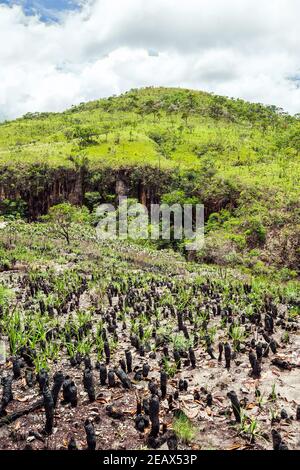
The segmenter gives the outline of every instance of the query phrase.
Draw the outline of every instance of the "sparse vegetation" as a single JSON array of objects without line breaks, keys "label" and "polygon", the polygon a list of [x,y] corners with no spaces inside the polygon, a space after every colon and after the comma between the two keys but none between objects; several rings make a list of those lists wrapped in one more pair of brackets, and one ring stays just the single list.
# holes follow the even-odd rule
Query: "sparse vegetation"
[{"label": "sparse vegetation", "polygon": [[189,419],[184,413],[180,413],[178,417],[175,418],[173,424],[173,428],[175,432],[178,437],[183,443],[187,444],[191,442],[194,438],[196,434],[194,425],[192,423]]}]

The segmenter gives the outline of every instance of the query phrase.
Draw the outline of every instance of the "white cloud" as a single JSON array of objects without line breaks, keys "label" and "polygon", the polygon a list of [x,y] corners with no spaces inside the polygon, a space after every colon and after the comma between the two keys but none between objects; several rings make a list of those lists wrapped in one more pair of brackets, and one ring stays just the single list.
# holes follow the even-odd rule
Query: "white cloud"
[{"label": "white cloud", "polygon": [[298,23],[300,15],[300,4],[297,0],[180,0],[97,0],[86,3],[81,11],[67,12],[61,18],[60,23],[45,24],[37,17],[25,15],[20,6],[8,7],[0,4],[0,118],[12,118],[30,111],[59,111],[79,102],[121,92],[133,87],[152,85],[189,87],[281,106],[292,113],[300,112],[300,88],[289,78],[300,74],[300,37]]}]

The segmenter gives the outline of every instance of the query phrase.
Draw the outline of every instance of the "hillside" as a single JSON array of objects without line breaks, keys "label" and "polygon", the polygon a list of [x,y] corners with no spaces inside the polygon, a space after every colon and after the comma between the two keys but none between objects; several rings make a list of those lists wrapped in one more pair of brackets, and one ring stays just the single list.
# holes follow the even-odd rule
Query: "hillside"
[{"label": "hillside", "polygon": [[[57,238],[46,224],[23,223],[16,220],[2,229],[0,259],[5,265],[0,275],[0,377],[4,386],[4,398],[11,389],[11,395],[0,403],[0,449],[13,450],[87,448],[85,424],[88,418],[96,431],[96,446],[98,450],[119,449],[170,449],[191,450],[272,449],[272,432],[276,429],[290,450],[298,449],[299,405],[299,282],[277,283],[270,276],[264,280],[240,273],[237,269],[227,269],[226,277],[218,267],[200,266],[169,250],[159,252],[122,241],[95,243],[89,235],[73,238],[70,245]],[[41,405],[44,383],[50,386],[55,400],[55,413],[52,421]],[[148,419],[154,390],[159,398],[159,422],[156,428]],[[231,402],[231,391],[235,392],[239,402],[239,415]]]},{"label": "hillside", "polygon": [[299,195],[300,155],[300,121],[298,116],[289,116],[279,109],[195,91],[180,89],[148,88],[139,90],[132,90],[120,96],[81,104],[61,113],[28,114],[22,118],[0,124],[0,189],[1,211],[4,216],[20,214],[33,219],[48,211],[50,206],[65,199],[77,204],[85,203],[92,209],[93,204],[106,200],[117,192],[120,184],[128,194],[148,204],[166,198],[172,202],[181,202],[192,197],[205,204],[207,224],[207,248],[199,255],[202,261],[223,264],[243,265],[261,272],[267,272],[267,266],[273,265],[286,268],[284,276],[293,277],[299,273],[300,217]]},{"label": "hillside", "polygon": [[[131,91],[122,96],[79,105],[60,114],[31,114],[0,126],[0,440],[1,450],[84,450],[198,450],[296,450],[299,446],[298,432],[300,415],[299,393],[300,289],[299,120],[276,109],[187,90],[153,88]],[[115,202],[122,193],[149,205],[154,202],[177,203],[203,203],[205,207],[205,246],[201,251],[186,252],[183,241],[171,240],[100,239],[96,235],[97,207],[100,202]]]}]

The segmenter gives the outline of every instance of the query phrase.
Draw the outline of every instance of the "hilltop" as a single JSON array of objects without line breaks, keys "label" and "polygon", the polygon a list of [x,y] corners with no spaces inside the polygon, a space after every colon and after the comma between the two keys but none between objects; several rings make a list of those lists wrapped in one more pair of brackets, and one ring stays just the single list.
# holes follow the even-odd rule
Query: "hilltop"
[{"label": "hilltop", "polygon": [[[300,151],[299,132],[300,120],[288,115],[274,106],[265,106],[191,90],[159,88],[146,88],[139,90],[132,90],[122,95],[81,104],[61,113],[29,113],[14,121],[2,123],[0,127],[0,162],[5,165],[7,162],[20,164],[43,163],[53,166],[70,165],[69,156],[73,154],[84,153],[89,160],[90,165],[96,167],[107,165],[115,167],[146,164],[166,168],[201,168],[202,157],[212,157],[218,170],[225,171],[228,166],[240,167],[241,173],[248,173],[242,168],[260,165],[275,163],[274,158],[285,156],[288,164]],[[274,167],[274,178],[277,173]]]},{"label": "hilltop", "polygon": [[266,265],[284,266],[296,274],[299,269],[300,219],[299,194],[300,156],[300,116],[290,116],[274,106],[266,106],[197,91],[172,88],[145,88],[75,106],[62,113],[30,113],[17,120],[0,124],[0,197],[2,214],[6,215],[19,213],[33,219],[46,212],[50,206],[65,199],[71,202],[91,206],[116,194],[120,185],[127,194],[147,203],[167,198],[168,202],[180,202],[192,198],[205,204],[207,224],[207,253],[202,253],[206,262],[245,264],[262,271]]}]

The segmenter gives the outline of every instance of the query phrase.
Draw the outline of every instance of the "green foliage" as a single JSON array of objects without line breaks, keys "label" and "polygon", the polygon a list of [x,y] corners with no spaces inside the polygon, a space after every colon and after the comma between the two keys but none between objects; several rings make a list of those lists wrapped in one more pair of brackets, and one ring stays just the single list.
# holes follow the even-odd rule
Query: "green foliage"
[{"label": "green foliage", "polygon": [[179,204],[184,207],[184,204],[196,204],[199,202],[196,196],[192,197],[191,196],[187,196],[185,192],[182,190],[175,190],[171,192],[163,194],[161,203],[171,206],[174,204]]},{"label": "green foliage", "polygon": [[171,378],[173,378],[175,375],[177,371],[177,366],[174,362],[174,364],[171,364],[169,360],[165,357],[163,357],[163,368],[166,373],[167,371],[168,376]]},{"label": "green foliage", "polygon": [[240,345],[241,342],[245,340],[246,336],[245,332],[245,328],[240,326],[232,326],[234,327],[230,328],[229,333],[230,338],[233,340],[233,347],[235,351],[239,351]]},{"label": "green foliage", "polygon": [[8,302],[13,296],[13,292],[9,289],[1,285],[0,286],[0,307],[5,308],[3,307],[7,307],[8,303]]},{"label": "green foliage", "polygon": [[215,230],[221,227],[224,223],[224,222],[228,221],[230,217],[230,213],[228,210],[224,209],[217,213],[211,213],[206,224],[206,229],[208,233],[211,230]]},{"label": "green foliage", "polygon": [[240,433],[240,434],[249,439],[250,443],[254,443],[256,439],[261,437],[261,428],[257,420],[253,417],[248,417],[243,411],[241,414]]},{"label": "green foliage", "polygon": [[173,428],[175,432],[179,439],[183,441],[183,443],[187,444],[194,440],[196,434],[196,430],[194,426],[187,416],[182,412],[180,412],[178,417],[175,418],[173,422]]},{"label": "green foliage", "polygon": [[42,217],[43,221],[50,223],[50,226],[55,234],[65,239],[69,245],[72,233],[76,232],[77,226],[81,224],[87,224],[90,220],[90,215],[87,208],[83,207],[81,208],[74,206],[69,203],[63,203],[51,207],[49,211],[48,215]]},{"label": "green foliage", "polygon": [[[240,265],[263,273],[272,265],[290,270],[282,275],[282,279],[289,279],[292,271],[299,275],[300,258],[299,245],[300,236],[299,183],[300,166],[299,153],[299,116],[291,117],[275,107],[185,89],[148,87],[140,90],[133,89],[121,95],[80,104],[62,113],[29,113],[22,118],[0,124],[0,186],[5,189],[6,200],[0,202],[0,213],[8,217],[32,216],[26,205],[29,199],[42,200],[58,180],[68,181],[74,178],[81,184],[86,194],[84,202],[91,211],[100,200],[107,202],[115,187],[115,179],[125,173],[129,181],[130,196],[136,197],[139,187],[156,198],[168,203],[203,203],[205,207],[207,248],[196,256],[201,261],[229,266]],[[161,241],[159,247],[183,250],[182,243]],[[252,250],[259,249],[254,257]]]},{"label": "green foliage", "polygon": [[27,214],[27,203],[20,197],[13,200],[14,199],[5,199],[1,201],[0,202],[0,215],[2,215],[6,218],[24,218]]},{"label": "green foliage", "polygon": [[98,132],[93,127],[89,126],[77,126],[72,129],[68,130],[66,130],[65,134],[67,139],[71,141],[74,139],[78,140],[79,146],[81,147],[85,147],[89,145],[97,144],[97,140],[96,137],[98,136]]},{"label": "green foliage", "polygon": [[96,206],[100,203],[101,197],[100,193],[97,191],[93,191],[95,192],[86,192],[84,196],[84,200],[85,204],[91,212],[93,210],[95,206]]},{"label": "green foliage", "polygon": [[261,218],[258,216],[254,216],[252,217],[247,219],[245,223],[246,229],[245,234],[250,245],[254,245],[257,243],[264,243],[266,239],[266,229],[263,224]]}]

